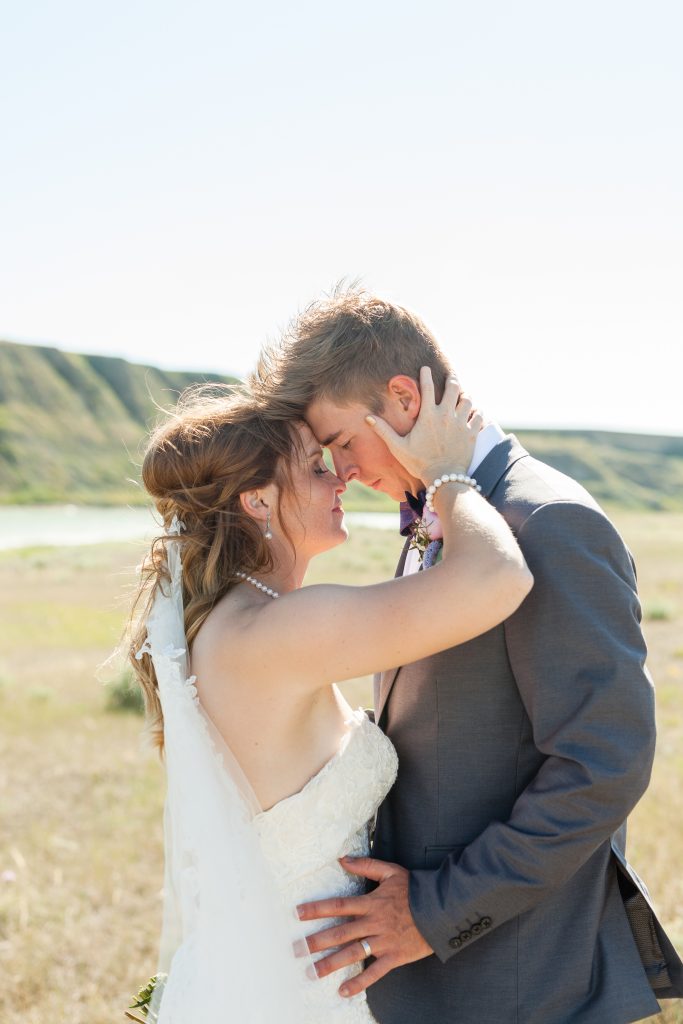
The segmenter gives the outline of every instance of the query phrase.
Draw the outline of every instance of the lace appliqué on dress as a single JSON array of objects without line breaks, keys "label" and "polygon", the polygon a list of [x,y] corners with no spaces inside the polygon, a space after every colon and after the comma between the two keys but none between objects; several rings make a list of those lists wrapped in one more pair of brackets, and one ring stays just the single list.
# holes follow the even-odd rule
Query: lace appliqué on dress
[{"label": "lace appliqu\u00e9 on dress", "polygon": [[[338,861],[342,856],[366,856],[370,853],[369,833],[377,808],[395,781],[398,765],[396,752],[387,737],[360,710],[355,713],[351,728],[339,752],[296,794],[283,800],[255,820],[263,851],[276,879],[283,901],[291,912],[298,903],[331,896],[353,896],[364,892],[364,880],[343,870]],[[360,965],[355,965],[325,978],[312,980],[302,975],[306,1018],[301,1024],[336,1022],[340,1024],[373,1024],[374,1019],[367,1004],[365,993],[351,999],[343,999],[337,991],[344,980],[360,972]],[[342,920],[335,919],[294,924],[292,937],[298,939]]]}]

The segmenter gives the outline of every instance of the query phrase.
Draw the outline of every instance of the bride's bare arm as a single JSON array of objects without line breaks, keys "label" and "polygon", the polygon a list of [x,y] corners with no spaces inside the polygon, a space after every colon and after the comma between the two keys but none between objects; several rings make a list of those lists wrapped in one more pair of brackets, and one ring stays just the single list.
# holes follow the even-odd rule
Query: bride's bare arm
[{"label": "bride's bare arm", "polygon": [[253,658],[266,675],[283,674],[313,688],[412,662],[480,635],[514,613],[532,587],[532,576],[506,523],[484,499],[464,485],[450,484],[439,490],[436,506],[444,521],[444,560],[428,571],[367,587],[321,585],[304,588],[261,607],[246,627],[241,657]]},{"label": "bride's bare arm", "polygon": [[[434,501],[444,527],[443,561],[427,571],[368,587],[325,585],[307,587],[251,610],[245,620],[239,652],[233,651],[247,674],[272,678],[285,676],[312,688],[405,664],[466,641],[489,630],[514,612],[531,588],[534,581],[508,525],[492,506],[469,486],[451,482],[438,489]],[[421,373],[422,409],[411,433],[402,438],[377,417],[372,424],[396,457],[417,477],[428,482],[446,472],[457,472],[468,465],[482,417],[471,414],[471,403],[461,395],[457,381],[448,381],[441,404],[435,404],[431,375],[428,370]]]}]

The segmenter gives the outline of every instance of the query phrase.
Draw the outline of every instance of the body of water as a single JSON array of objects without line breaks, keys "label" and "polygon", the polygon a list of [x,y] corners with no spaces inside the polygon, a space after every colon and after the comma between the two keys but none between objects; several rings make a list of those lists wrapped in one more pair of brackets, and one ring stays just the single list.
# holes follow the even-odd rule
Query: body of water
[{"label": "body of water", "polygon": [[[69,546],[150,538],[159,532],[159,527],[148,508],[108,508],[68,505],[54,506],[0,506],[0,550],[39,546]],[[350,512],[344,517],[349,528],[360,527],[376,529],[398,529],[398,513],[374,513]]]}]

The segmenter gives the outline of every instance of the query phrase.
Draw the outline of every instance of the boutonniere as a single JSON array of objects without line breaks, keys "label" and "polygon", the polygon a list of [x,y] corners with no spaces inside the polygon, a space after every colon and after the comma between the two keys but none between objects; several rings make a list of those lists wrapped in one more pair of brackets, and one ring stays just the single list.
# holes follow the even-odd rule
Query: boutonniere
[{"label": "boutonniere", "polygon": [[134,1002],[130,1005],[130,1009],[139,1010],[142,1016],[137,1016],[125,1010],[125,1016],[130,1020],[137,1022],[137,1024],[155,1024],[158,1018],[156,1013],[150,1010],[150,1006],[153,994],[157,986],[163,987],[167,979],[167,974],[159,973],[152,977],[147,984],[139,990]]},{"label": "boutonniere", "polygon": [[411,538],[408,550],[417,550],[419,554],[419,560],[424,569],[434,564],[441,549],[443,534],[442,525],[438,517],[425,506],[421,517],[415,520],[411,529]]},{"label": "boutonniere", "polygon": [[418,550],[420,563],[422,563],[428,546],[431,542],[431,539],[428,528],[423,516],[415,520],[411,527],[411,536],[409,546],[409,550]]}]

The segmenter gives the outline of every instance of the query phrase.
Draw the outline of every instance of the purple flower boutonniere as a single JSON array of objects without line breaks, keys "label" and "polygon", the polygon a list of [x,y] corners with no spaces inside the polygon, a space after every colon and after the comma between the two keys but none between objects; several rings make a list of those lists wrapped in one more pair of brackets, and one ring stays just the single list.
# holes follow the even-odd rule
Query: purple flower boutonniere
[{"label": "purple flower boutonniere", "polygon": [[422,516],[413,523],[411,530],[411,538],[408,550],[417,550],[419,554],[419,560],[423,569],[429,568],[439,560],[443,543],[442,539],[443,535],[441,524],[437,516],[429,511],[425,506]]},{"label": "purple flower boutonniere", "polygon": [[409,550],[417,550],[419,553],[420,562],[423,562],[425,552],[431,541],[426,523],[424,522],[424,518],[419,518],[414,521],[411,528],[411,536],[409,546]]}]

